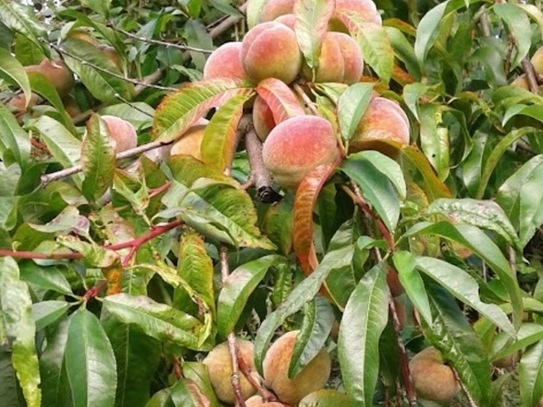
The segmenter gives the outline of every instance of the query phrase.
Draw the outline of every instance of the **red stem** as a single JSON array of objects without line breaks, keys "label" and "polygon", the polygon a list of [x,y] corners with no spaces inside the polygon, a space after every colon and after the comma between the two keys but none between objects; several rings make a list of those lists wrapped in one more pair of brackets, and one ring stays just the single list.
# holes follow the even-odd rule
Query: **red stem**
[{"label": "red stem", "polygon": [[84,295],[83,296],[83,301],[87,301],[92,298],[96,297],[103,288],[107,285],[107,281],[102,281],[90,289],[86,291]]}]

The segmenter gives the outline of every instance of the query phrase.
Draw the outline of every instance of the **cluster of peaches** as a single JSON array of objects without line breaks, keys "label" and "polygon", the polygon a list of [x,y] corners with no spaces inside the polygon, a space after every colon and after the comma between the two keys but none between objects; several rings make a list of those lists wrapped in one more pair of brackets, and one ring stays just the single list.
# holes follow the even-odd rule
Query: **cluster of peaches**
[{"label": "cluster of peaches", "polygon": [[[252,114],[255,131],[263,143],[263,161],[277,184],[289,189],[295,189],[309,170],[319,165],[333,163],[340,159],[342,153],[338,146],[336,132],[329,121],[320,116],[309,114],[297,95],[290,87],[295,83],[338,83],[350,85],[359,81],[363,74],[364,60],[360,46],[348,33],[346,26],[337,18],[343,10],[347,10],[370,24],[381,24],[381,18],[372,0],[336,0],[334,14],[328,23],[328,30],[323,37],[317,66],[313,71],[304,59],[295,31],[297,22],[294,13],[294,0],[270,0],[263,7],[258,24],[248,31],[241,42],[229,42],[216,49],[208,59],[203,72],[204,80],[225,78],[249,81],[257,88],[262,81],[274,78],[280,82],[283,94],[288,93],[291,99],[299,102],[299,109],[293,109],[296,114],[280,122],[264,98],[257,96],[252,106]],[[407,116],[397,103],[375,94],[349,143],[348,154],[366,149],[375,149],[393,156],[398,148],[409,143],[409,122]],[[183,136],[178,143],[183,144]]]}]

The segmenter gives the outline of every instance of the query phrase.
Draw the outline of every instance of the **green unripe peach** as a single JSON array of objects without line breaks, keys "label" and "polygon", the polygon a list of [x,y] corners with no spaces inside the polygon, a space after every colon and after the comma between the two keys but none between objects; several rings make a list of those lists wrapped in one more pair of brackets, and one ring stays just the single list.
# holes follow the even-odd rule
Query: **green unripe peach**
[{"label": "green unripe peach", "polygon": [[398,104],[388,99],[381,97],[375,97],[370,103],[357,128],[353,136],[350,141],[349,148],[350,153],[357,152],[363,150],[376,150],[391,157],[397,156],[398,152],[401,147],[409,144],[410,136],[410,130],[408,117]]},{"label": "green unripe peach", "polygon": [[255,83],[258,83],[264,79],[273,77],[279,79],[287,84],[293,81],[298,75],[300,71],[302,62],[302,57],[294,31],[283,24],[273,21],[259,24],[252,28],[245,36],[242,44],[241,55],[241,62],[247,77]]},{"label": "green unripe peach", "polygon": [[247,79],[241,63],[241,54],[242,42],[230,42],[222,45],[214,51],[208,58],[204,67],[203,74],[204,81],[205,80],[221,78],[238,79]]},{"label": "green unripe peach", "polygon": [[304,115],[287,119],[276,126],[270,133],[264,142],[262,151],[264,164],[278,184],[289,189],[295,189],[309,171],[321,164],[330,164],[339,159],[340,155],[333,129],[328,121],[318,116]]},{"label": "green unripe peach", "polygon": [[267,353],[263,363],[263,372],[266,385],[272,389],[281,401],[288,404],[295,405],[307,395],[319,389],[323,388],[328,380],[331,369],[331,361],[330,357],[324,348],[306,365],[298,375],[291,379],[288,378],[288,371],[294,348],[298,331],[292,331],[285,334],[272,344]]},{"label": "green unripe peach", "polygon": [[[218,398],[225,403],[234,404],[236,399],[231,380],[232,371],[231,360],[228,343],[224,342],[216,346],[202,362],[208,367],[209,377],[213,388]],[[237,339],[237,343],[238,349],[252,371],[255,370],[253,361],[254,357],[253,350],[253,344],[249,341]],[[242,375],[240,375],[240,386],[243,399],[251,397],[256,391],[247,379]]]}]

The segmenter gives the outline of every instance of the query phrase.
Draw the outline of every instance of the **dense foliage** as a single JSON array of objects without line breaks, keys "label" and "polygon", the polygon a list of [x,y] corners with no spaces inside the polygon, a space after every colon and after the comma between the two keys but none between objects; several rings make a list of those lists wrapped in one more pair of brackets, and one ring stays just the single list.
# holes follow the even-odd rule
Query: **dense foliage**
[{"label": "dense foliage", "polygon": [[[360,406],[387,405],[538,406],[543,398],[543,291],[540,283],[543,230],[543,17],[541,2],[434,0],[250,0],[244,4],[230,0],[134,1],[102,0],[25,2],[0,0],[0,267],[0,406],[102,406],[219,406],[242,401],[257,390],[267,406]],[[243,41],[233,59],[212,50],[232,41]],[[282,2],[288,10],[269,17],[271,4]],[[263,22],[292,12],[291,20]],[[324,385],[330,390],[304,395]]]}]

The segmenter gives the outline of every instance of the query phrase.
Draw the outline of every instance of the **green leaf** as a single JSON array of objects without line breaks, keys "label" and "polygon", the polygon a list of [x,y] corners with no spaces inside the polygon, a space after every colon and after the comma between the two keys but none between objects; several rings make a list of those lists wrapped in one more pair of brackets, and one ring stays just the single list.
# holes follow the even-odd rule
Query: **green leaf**
[{"label": "green leaf", "polygon": [[7,78],[9,82],[17,85],[22,89],[26,102],[25,107],[27,107],[31,96],[31,90],[29,80],[22,64],[15,58],[5,48],[0,48],[0,76]]},{"label": "green leaf", "polygon": [[201,146],[201,153],[204,163],[211,168],[221,172],[230,167],[236,150],[238,139],[238,124],[243,112],[243,106],[252,94],[244,94],[246,95],[233,96],[223,103],[215,113],[205,129]]},{"label": "green leaf", "polygon": [[501,185],[496,196],[496,201],[504,210],[519,234],[520,241],[520,245],[523,249],[533,236],[537,230],[543,223],[543,155],[539,155],[530,159]]},{"label": "green leaf", "polygon": [[505,213],[501,207],[493,201],[487,200],[476,200],[467,198],[459,199],[448,199],[442,198],[433,202],[424,212],[428,215],[434,215],[438,214],[443,215],[452,223],[459,224],[466,224],[474,226],[494,232],[506,240],[512,246],[521,251],[518,237],[513,226]]},{"label": "green leaf", "polygon": [[339,329],[338,346],[338,353],[344,384],[348,394],[362,406],[373,406],[373,398],[379,374],[379,340],[388,320],[388,301],[389,293],[386,281],[386,265],[381,262],[365,274],[353,292],[345,308]]},{"label": "green leaf", "polygon": [[356,83],[356,84],[349,86],[345,92],[340,97],[338,103],[338,117],[341,134],[344,140],[350,140],[357,128],[370,102],[374,84],[368,83]]},{"label": "green leaf", "polygon": [[81,163],[83,170],[84,178],[82,186],[82,191],[85,196],[91,203],[98,199],[109,189],[113,182],[113,176],[116,164],[114,145],[107,125],[97,114],[92,114],[87,122],[86,133],[81,146]]},{"label": "green leaf", "polygon": [[20,264],[20,272],[21,280],[25,281],[32,287],[48,290],[52,290],[61,294],[68,295],[72,295],[72,290],[68,281],[63,272],[63,266],[40,267],[33,262],[25,262]]},{"label": "green leaf", "polygon": [[331,305],[324,297],[317,296],[314,300],[304,305],[304,318],[302,326],[296,338],[295,345],[293,349],[288,372],[288,378],[291,379],[297,376],[307,364],[311,362],[324,346],[325,342],[329,335],[335,319]]},{"label": "green leaf", "polygon": [[324,37],[328,30],[328,23],[334,12],[335,5],[335,1],[323,0],[296,0],[293,6],[293,13],[296,17],[295,28],[296,37],[301,51],[308,66],[314,71],[318,66],[322,42]]},{"label": "green leaf", "polygon": [[248,0],[246,4],[247,4],[246,16],[248,28],[250,29],[259,23],[260,18],[262,10],[264,6],[269,0]]},{"label": "green leaf", "polygon": [[[214,316],[215,314],[215,303],[213,283],[213,263],[206,251],[204,242],[200,235],[190,231],[183,234],[180,243],[177,268],[178,274],[194,291],[209,309]],[[182,310],[198,317],[202,310],[198,308],[191,296],[182,286],[174,287],[173,302],[173,306],[178,309]]]},{"label": "green leaf", "polygon": [[298,407],[335,407],[339,406],[346,407],[356,407],[356,402],[347,395],[336,390],[330,389],[322,389],[311,393],[305,397],[299,402]]},{"label": "green leaf", "polygon": [[416,82],[418,83],[409,84],[404,87],[403,96],[406,105],[411,111],[417,120],[420,122],[419,109],[419,100],[430,88],[429,86]]},{"label": "green leaf", "polygon": [[179,137],[194,123],[203,116],[213,107],[219,106],[231,97],[236,96],[249,95],[252,91],[249,84],[238,80],[223,79],[194,82],[184,86],[176,92],[167,96],[158,107],[153,122],[153,134],[154,138],[164,142],[174,140]]},{"label": "green leaf", "polygon": [[183,376],[188,379],[192,380],[199,388],[202,392],[208,398],[210,403],[210,407],[221,407],[222,405],[216,396],[214,391],[209,377],[208,368],[206,364],[195,362],[185,362],[183,365]]},{"label": "green leaf", "polygon": [[72,57],[64,53],[64,59],[69,68],[79,77],[85,86],[95,98],[105,103],[114,103],[119,101],[118,96],[126,100],[131,100],[134,94],[134,88],[133,84],[119,77],[122,75],[115,63],[108,58],[102,51],[85,41],[69,38],[62,43],[64,48]]},{"label": "green leaf", "polygon": [[[0,346],[0,405],[12,407],[27,407],[21,392],[11,360],[11,351],[5,349],[5,346]],[[0,323],[0,345],[2,342],[1,325]]]},{"label": "green leaf", "polygon": [[34,321],[36,326],[36,330],[38,331],[55,322],[66,314],[71,305],[71,304],[64,301],[41,301],[43,302],[36,303],[32,305],[32,317]]},{"label": "green leaf", "polygon": [[513,4],[504,3],[500,4],[495,4],[492,8],[496,15],[504,21],[511,32],[515,39],[515,44],[517,52],[513,54],[510,68],[513,69],[519,65],[521,60],[528,55],[531,46],[532,32],[529,19],[525,11]]},{"label": "green leaf", "polygon": [[400,197],[405,197],[406,193],[406,187],[402,172],[398,164],[393,160],[376,151],[364,151],[351,155],[341,164],[340,168],[351,178],[356,182],[361,189],[362,194],[373,207],[390,231],[394,231],[399,218],[400,206]]},{"label": "green leaf", "polygon": [[543,340],[543,327],[537,323],[523,323],[518,330],[517,334],[514,341],[509,338],[505,334],[500,332],[494,339],[491,349],[491,360],[494,361],[501,359],[522,350],[527,347]]},{"label": "green leaf", "polygon": [[226,338],[229,333],[233,331],[245,307],[250,296],[263,278],[264,278],[269,268],[285,261],[282,256],[274,255],[268,255],[244,264],[236,268],[228,277],[224,283],[218,298],[217,325],[218,335],[222,338]]},{"label": "green leaf", "polygon": [[291,253],[293,242],[292,232],[293,222],[293,206],[294,194],[286,194],[279,202],[269,206],[264,216],[263,221],[262,230],[279,249],[280,253],[286,256]]},{"label": "green leaf", "polygon": [[133,324],[124,324],[104,311],[101,316],[101,322],[113,348],[117,367],[117,383],[115,407],[143,407],[149,399],[151,380],[157,369],[161,355],[161,347],[159,341],[145,334],[140,328]]},{"label": "green leaf", "polygon": [[[32,302],[27,284],[21,281],[17,263],[10,257],[0,257],[0,325],[11,345],[12,350],[11,361],[28,407],[41,407],[40,377],[38,361],[35,343],[35,334],[36,328],[31,313],[31,306]],[[0,345],[4,335],[0,335]]]},{"label": "green leaf", "polygon": [[30,157],[30,137],[19,125],[16,119],[4,104],[0,104],[0,133],[3,135],[0,139],[0,152],[3,161],[7,166],[16,161],[22,169],[26,168]]},{"label": "green leaf", "polygon": [[173,344],[191,349],[199,349],[199,339],[193,334],[201,327],[201,323],[195,318],[183,312],[164,304],[158,303],[147,297],[143,296],[132,296],[125,294],[115,294],[117,295],[107,296],[103,301],[104,308],[122,322],[135,325],[142,329],[147,335],[159,340],[167,341]]},{"label": "green leaf", "polygon": [[418,257],[415,259],[417,268],[433,279],[439,284],[446,289],[456,298],[467,305],[471,307],[490,320],[498,327],[512,337],[515,336],[515,330],[505,313],[496,304],[487,304],[482,302],[479,296],[479,288],[476,280],[463,270],[445,261],[429,257]]},{"label": "green leaf", "polygon": [[276,125],[289,118],[301,115],[305,115],[305,112],[299,101],[293,91],[283,82],[275,78],[267,78],[258,83],[256,91],[261,98],[265,101],[272,113],[274,121]]},{"label": "green leaf", "polygon": [[425,322],[430,325],[432,324],[432,318],[430,304],[427,292],[422,277],[416,268],[417,264],[416,262],[417,258],[409,252],[405,251],[399,251],[394,254],[393,260],[402,286],[405,290],[409,298]]},{"label": "green leaf", "polygon": [[471,326],[453,298],[445,290],[434,283],[428,282],[427,286],[431,303],[434,309],[433,326],[424,328],[425,335],[432,345],[442,352],[445,360],[451,362],[466,389],[477,404],[483,406],[488,405],[491,389],[489,362],[480,339]]},{"label": "green leaf", "polygon": [[57,325],[55,330],[48,336],[47,345],[40,358],[40,371],[42,379],[43,407],[54,407],[64,405],[75,405],[70,401],[72,389],[67,377],[65,367],[66,346],[68,337],[68,331],[70,324],[70,320],[66,319]]},{"label": "green leaf", "polygon": [[353,249],[352,245],[337,250],[328,252],[319,265],[312,273],[293,289],[286,299],[275,311],[268,315],[260,327],[255,342],[254,352],[255,356],[255,365],[258,371],[262,373],[262,362],[270,342],[277,328],[291,315],[297,312],[309,301],[317,294],[322,284],[330,273],[337,269],[351,264]]},{"label": "green leaf", "polygon": [[522,403],[522,407],[531,407],[537,405],[543,396],[543,341],[538,342],[523,352],[519,365],[519,380],[520,392]]},{"label": "green leaf", "polygon": [[448,129],[443,125],[442,114],[442,107],[434,104],[428,104],[419,107],[420,119],[420,141],[422,150],[436,171],[438,176],[441,181],[445,180],[449,174],[450,168],[450,151]]},{"label": "green leaf", "polygon": [[36,19],[36,14],[33,9],[24,3],[8,0],[0,0],[0,21],[12,30],[24,35],[34,43],[48,56],[50,55],[49,49],[40,42],[39,38],[47,38],[47,29]]}]

